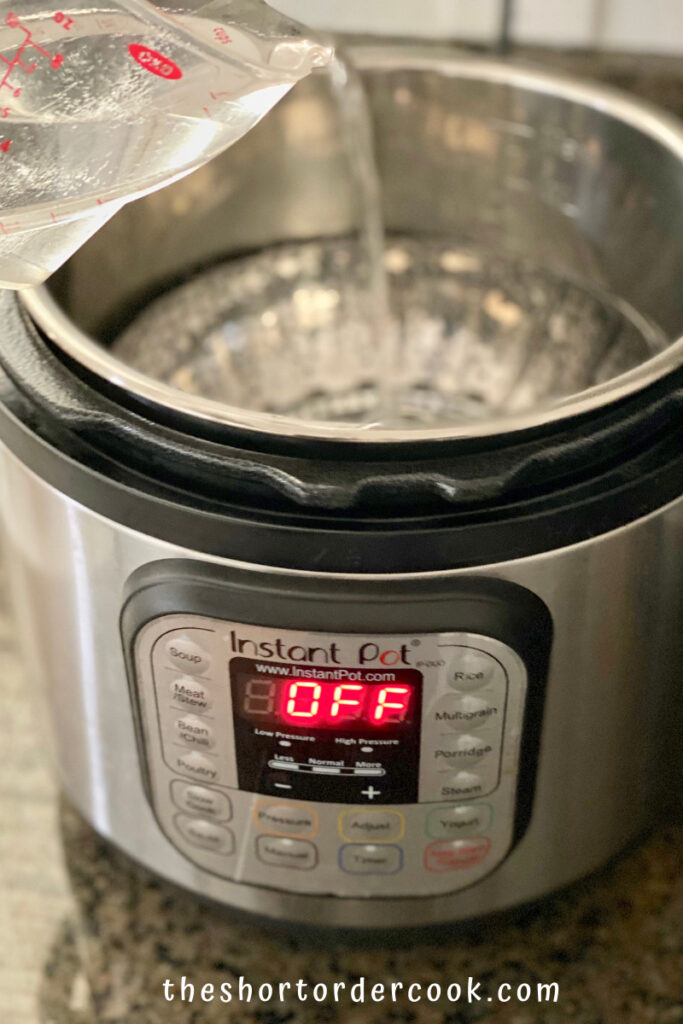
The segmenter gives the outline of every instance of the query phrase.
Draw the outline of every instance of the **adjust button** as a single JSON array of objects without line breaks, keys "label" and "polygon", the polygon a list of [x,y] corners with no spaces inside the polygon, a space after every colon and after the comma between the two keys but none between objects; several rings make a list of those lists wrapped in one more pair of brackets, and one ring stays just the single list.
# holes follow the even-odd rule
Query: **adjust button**
[{"label": "adjust button", "polygon": [[212,706],[212,700],[210,692],[206,686],[198,680],[188,676],[182,676],[173,680],[169,689],[172,702],[185,710],[193,710],[200,714],[206,713]]},{"label": "adjust button", "polygon": [[493,725],[494,727],[502,722],[503,714],[502,702],[492,694],[480,692],[476,695],[451,692],[444,695],[429,707],[426,717],[431,724],[434,730],[442,730],[464,731],[470,729],[481,729]]},{"label": "adjust button", "polygon": [[193,818],[185,815],[177,815],[176,824],[179,830],[186,840],[192,844],[222,855],[227,855],[234,852],[235,845],[233,833],[228,829],[206,820]]},{"label": "adjust button", "polygon": [[192,675],[206,674],[210,666],[211,660],[210,654],[200,645],[186,637],[171,638],[167,642],[165,648],[166,654],[173,665]]},{"label": "adjust button", "polygon": [[314,836],[317,831],[318,823],[317,814],[308,807],[270,801],[260,801],[254,808],[255,822],[260,829],[276,835],[285,835]]},{"label": "adjust button", "polygon": [[403,862],[403,852],[399,846],[391,845],[358,844],[352,843],[341,847],[339,854],[339,863],[342,870],[348,873],[365,875],[394,874],[401,870]]},{"label": "adjust button", "polygon": [[217,781],[219,774],[217,762],[197,751],[183,752],[175,754],[173,767],[179,772],[205,782]]},{"label": "adjust button", "polygon": [[490,683],[498,676],[498,681],[504,681],[504,675],[500,664],[491,656],[484,652],[463,647],[450,650],[450,657],[445,671],[448,685],[459,691],[471,691],[476,690]]},{"label": "adjust button", "polygon": [[476,866],[486,858],[491,846],[490,838],[477,836],[472,838],[449,841],[433,842],[425,849],[424,858],[424,865],[427,871],[434,872],[443,872],[467,869]]},{"label": "adjust button", "polygon": [[209,749],[215,747],[215,736],[213,730],[206,722],[194,715],[188,714],[175,720],[174,726],[178,739],[188,746]]},{"label": "adjust button", "polygon": [[307,840],[272,837],[268,835],[260,835],[256,841],[256,854],[259,860],[267,864],[293,869],[306,870],[314,869],[318,860],[317,846]]},{"label": "adjust button", "polygon": [[176,805],[182,810],[208,818],[220,821],[229,821],[232,816],[232,807],[230,799],[224,794],[216,790],[179,780],[174,780],[171,786],[172,797]]},{"label": "adjust button", "polygon": [[352,842],[386,842],[402,838],[405,827],[405,819],[401,813],[393,811],[361,811],[347,811],[340,816],[340,834],[342,838]]},{"label": "adjust button", "polygon": [[432,753],[434,767],[438,770],[446,769],[452,766],[462,766],[476,764],[494,752],[494,741],[474,734],[464,733],[451,736],[440,737],[436,740]]},{"label": "adjust button", "polygon": [[431,811],[427,819],[427,835],[433,838],[459,838],[480,835],[488,830],[492,819],[492,807],[487,804],[466,804],[453,806],[440,807]]}]

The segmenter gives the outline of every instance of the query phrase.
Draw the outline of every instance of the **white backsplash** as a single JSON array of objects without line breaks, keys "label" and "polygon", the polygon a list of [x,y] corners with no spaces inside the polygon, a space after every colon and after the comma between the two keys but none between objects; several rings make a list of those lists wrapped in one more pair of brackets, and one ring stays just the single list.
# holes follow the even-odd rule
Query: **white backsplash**
[{"label": "white backsplash", "polygon": [[[573,47],[616,49],[658,53],[683,53],[683,0],[515,0],[513,36],[517,42]],[[313,26],[330,28],[341,31],[379,33],[417,37],[437,37],[484,41],[495,38],[500,18],[501,0],[269,0],[278,8]]]}]

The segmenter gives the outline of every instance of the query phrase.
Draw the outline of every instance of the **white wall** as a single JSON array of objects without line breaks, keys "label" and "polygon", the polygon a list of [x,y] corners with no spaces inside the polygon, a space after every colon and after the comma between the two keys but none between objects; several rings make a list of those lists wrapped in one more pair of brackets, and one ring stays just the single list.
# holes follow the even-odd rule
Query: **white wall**
[{"label": "white wall", "polygon": [[[683,54],[683,0],[515,0],[514,36],[519,42],[578,47],[616,49]],[[269,0],[273,5],[313,26],[334,28],[341,31],[380,32],[397,35],[458,38],[481,42],[495,37],[502,0]]]}]

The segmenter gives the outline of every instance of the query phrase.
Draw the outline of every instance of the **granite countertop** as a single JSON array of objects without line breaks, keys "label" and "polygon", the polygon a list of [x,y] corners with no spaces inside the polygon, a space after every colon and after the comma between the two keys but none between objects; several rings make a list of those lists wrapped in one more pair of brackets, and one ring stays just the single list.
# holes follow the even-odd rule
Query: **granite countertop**
[{"label": "granite countertop", "polygon": [[[670,821],[596,876],[532,908],[440,935],[430,944],[383,946],[325,943],[293,933],[271,933],[235,921],[222,909],[205,904],[135,865],[102,840],[60,799],[42,756],[24,669],[17,653],[5,599],[0,586],[0,675],[4,717],[3,770],[0,779],[0,1024],[212,1024],[221,1020],[245,1024],[475,1024],[680,1024],[683,1020],[683,895],[680,872],[683,822]],[[365,975],[369,983],[402,980],[446,983],[473,976],[491,990],[498,982],[559,982],[560,998],[556,1004],[458,1004],[336,1005],[294,1002],[252,1006],[165,1002],[162,981],[184,975],[198,984],[229,982],[241,975],[253,983],[301,978],[330,983]],[[545,60],[628,87],[683,114],[683,67],[674,59],[532,54],[523,56]]]}]

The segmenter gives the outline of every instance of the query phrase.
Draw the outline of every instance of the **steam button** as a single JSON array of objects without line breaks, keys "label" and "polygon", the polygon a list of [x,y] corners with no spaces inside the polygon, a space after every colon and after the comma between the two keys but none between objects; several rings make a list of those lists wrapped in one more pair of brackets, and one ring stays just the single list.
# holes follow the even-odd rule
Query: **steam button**
[{"label": "steam button", "polygon": [[502,679],[503,675],[500,665],[494,658],[484,652],[468,648],[457,648],[448,664],[446,671],[448,685],[458,691],[467,692],[476,690],[491,683],[497,675]]},{"label": "steam button", "polygon": [[227,855],[234,852],[235,845],[233,832],[208,820],[192,818],[185,815],[178,815],[176,822],[177,827],[186,840],[192,844],[222,855]]},{"label": "steam button", "polygon": [[207,672],[211,663],[211,658],[208,652],[198,644],[186,637],[171,638],[167,641],[165,649],[167,656],[174,666],[191,675],[199,675]]},{"label": "steam button", "polygon": [[465,800],[484,795],[490,788],[487,780],[478,772],[463,770],[452,775],[438,780],[438,790],[435,795],[437,799],[446,800],[452,800],[456,799]]}]

